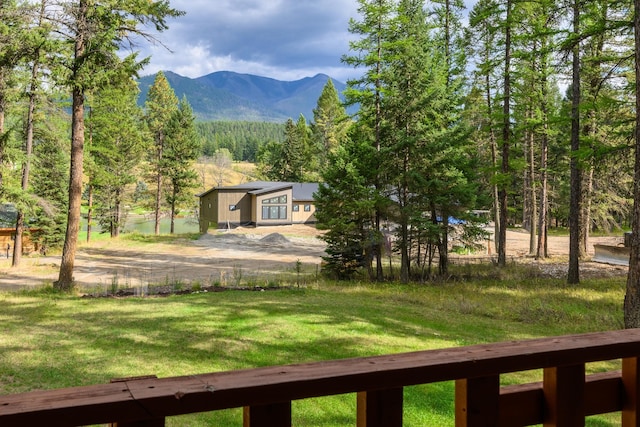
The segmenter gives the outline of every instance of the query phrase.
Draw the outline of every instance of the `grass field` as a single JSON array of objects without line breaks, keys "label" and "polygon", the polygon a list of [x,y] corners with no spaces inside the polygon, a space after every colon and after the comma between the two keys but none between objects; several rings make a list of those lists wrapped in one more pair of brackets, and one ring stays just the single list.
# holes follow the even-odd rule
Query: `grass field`
[{"label": "grass field", "polygon": [[[623,278],[584,281],[579,287],[569,287],[561,280],[540,279],[522,269],[503,271],[497,276],[488,266],[483,278],[474,281],[423,285],[320,284],[308,287],[258,292],[232,291],[153,298],[85,298],[58,295],[47,289],[26,293],[0,294],[0,390],[1,394],[108,382],[112,378],[153,374],[164,377],[273,365],[393,353],[508,340],[617,329],[622,327]],[[453,383],[439,383],[405,389],[405,426],[453,426]],[[355,426],[355,395],[345,395],[293,402],[293,426]],[[231,410],[169,419],[168,426],[241,426],[241,410]],[[539,371],[502,377],[505,384],[542,379]],[[588,419],[587,426],[620,425],[615,415]],[[608,370],[617,367],[611,363],[589,366],[590,371]]]}]

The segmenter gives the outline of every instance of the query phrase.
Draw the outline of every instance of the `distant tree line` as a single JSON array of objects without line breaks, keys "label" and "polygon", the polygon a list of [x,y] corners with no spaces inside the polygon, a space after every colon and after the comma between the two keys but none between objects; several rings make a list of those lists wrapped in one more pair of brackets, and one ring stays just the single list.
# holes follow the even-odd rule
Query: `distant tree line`
[{"label": "distant tree line", "polygon": [[254,122],[210,121],[212,122],[196,122],[196,131],[202,142],[202,155],[211,157],[221,149],[227,149],[235,161],[242,161],[255,162],[261,147],[269,143],[280,143],[284,141],[284,125],[280,123]]}]

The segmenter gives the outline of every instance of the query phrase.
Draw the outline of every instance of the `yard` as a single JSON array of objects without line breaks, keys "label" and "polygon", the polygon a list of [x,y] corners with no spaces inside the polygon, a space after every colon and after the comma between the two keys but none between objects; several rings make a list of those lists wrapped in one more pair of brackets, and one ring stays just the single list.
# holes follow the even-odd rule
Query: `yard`
[{"label": "yard", "polygon": [[[456,282],[434,285],[395,285],[329,284],[262,292],[206,292],[157,298],[87,298],[57,295],[45,290],[0,294],[0,320],[3,326],[0,333],[0,394],[107,382],[113,378],[146,375],[165,377],[283,364],[383,354],[574,333],[619,329],[622,324],[623,277],[587,280],[579,287],[567,287],[563,280],[545,279],[527,269],[512,267],[496,276],[488,268],[480,271],[484,278],[474,282]],[[405,392],[405,426],[452,425],[453,407],[453,386],[450,382],[408,388]],[[355,425],[355,396],[345,395],[293,402],[293,417],[295,426],[334,426]],[[169,419],[168,426],[241,426],[241,410],[230,410]],[[503,384],[540,380],[540,371],[503,376]],[[619,425],[617,419],[611,416],[588,420],[591,426]],[[590,371],[616,369],[615,364],[589,366]]]},{"label": "yard", "polygon": [[[56,278],[58,257],[27,258],[25,266],[14,272],[5,263],[0,268],[0,286],[5,289],[28,286],[20,292],[0,292],[0,394],[103,383],[113,378],[147,375],[165,377],[303,362],[374,355],[621,328],[626,268],[583,262],[583,284],[569,288],[565,283],[567,237],[552,237],[550,245],[554,260],[542,262],[523,257],[520,263],[498,270],[491,266],[464,265],[453,268],[462,273],[472,272],[477,280],[421,285],[338,283],[310,280],[304,286],[258,291],[221,291],[224,285],[277,283],[278,277],[295,277],[296,264],[300,262],[306,274],[314,277],[324,248],[313,227],[271,229],[243,229],[208,235],[196,240],[163,236],[137,236],[125,239],[96,241],[79,249],[75,276],[86,291],[141,284],[172,282],[174,287],[214,284],[220,292],[201,292],[163,297],[103,298],[58,295],[40,285]],[[453,425],[453,386],[450,382],[405,388],[405,426]],[[355,395],[344,395],[293,402],[294,426],[340,426],[355,424]],[[171,426],[241,426],[240,409],[168,419]],[[511,257],[525,254],[528,235],[509,231],[508,240]],[[540,371],[502,376],[503,384],[541,380]],[[588,419],[589,426],[619,425],[615,415]],[[590,365],[589,372],[618,368],[614,363]],[[605,237],[599,242],[615,243],[616,237]]]}]

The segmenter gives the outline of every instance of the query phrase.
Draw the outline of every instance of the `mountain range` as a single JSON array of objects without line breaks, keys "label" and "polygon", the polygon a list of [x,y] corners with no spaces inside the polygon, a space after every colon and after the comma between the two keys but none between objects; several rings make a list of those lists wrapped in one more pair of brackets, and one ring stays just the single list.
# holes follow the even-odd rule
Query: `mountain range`
[{"label": "mountain range", "polygon": [[[291,117],[295,122],[301,114],[309,121],[313,120],[313,110],[317,105],[317,101],[330,76],[322,74],[293,81],[281,81],[265,77],[226,71],[216,72],[197,78],[185,77],[169,71],[164,71],[165,76],[178,98],[186,97],[198,121],[225,121],[284,122]],[[144,105],[149,88],[155,80],[155,74],[138,79],[140,89],[139,104]],[[339,94],[346,88],[345,84],[332,79],[334,85]]]}]

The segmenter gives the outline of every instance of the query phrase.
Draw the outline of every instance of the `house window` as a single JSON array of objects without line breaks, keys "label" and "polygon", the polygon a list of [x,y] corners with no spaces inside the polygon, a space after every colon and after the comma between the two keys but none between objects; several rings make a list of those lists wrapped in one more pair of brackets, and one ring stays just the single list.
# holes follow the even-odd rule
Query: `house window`
[{"label": "house window", "polygon": [[262,206],[262,220],[270,220],[287,219],[287,206]]},{"label": "house window", "polygon": [[287,202],[287,198],[286,194],[281,196],[275,197],[267,199],[263,199],[262,203],[265,204],[286,204]]},{"label": "house window", "polygon": [[299,212],[299,205],[295,204],[292,207],[292,211],[295,212]]},{"label": "house window", "polygon": [[310,212],[311,210],[311,205],[309,204],[305,204],[304,207],[304,211],[306,212]]}]

